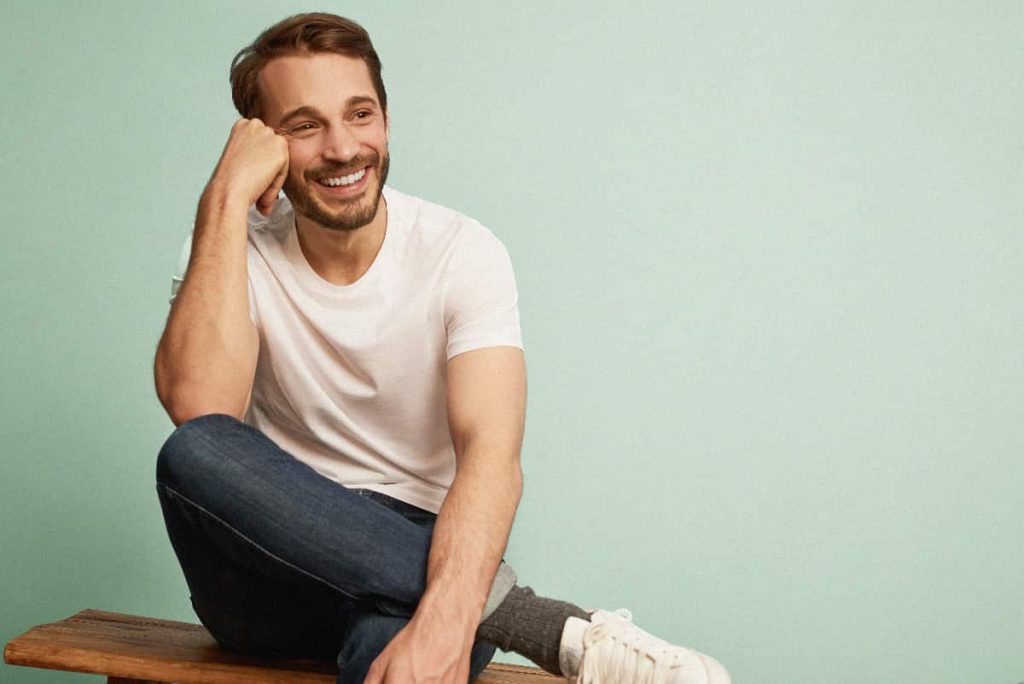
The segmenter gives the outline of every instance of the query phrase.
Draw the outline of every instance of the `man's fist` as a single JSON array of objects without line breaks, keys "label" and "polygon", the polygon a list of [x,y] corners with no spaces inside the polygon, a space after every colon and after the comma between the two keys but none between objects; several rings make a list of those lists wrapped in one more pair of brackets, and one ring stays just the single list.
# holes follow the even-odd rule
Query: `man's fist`
[{"label": "man's fist", "polygon": [[209,186],[218,188],[230,197],[242,200],[249,204],[255,203],[258,210],[264,215],[269,215],[287,176],[289,161],[288,141],[257,118],[249,119],[242,118],[235,122],[223,152],[210,180]]}]

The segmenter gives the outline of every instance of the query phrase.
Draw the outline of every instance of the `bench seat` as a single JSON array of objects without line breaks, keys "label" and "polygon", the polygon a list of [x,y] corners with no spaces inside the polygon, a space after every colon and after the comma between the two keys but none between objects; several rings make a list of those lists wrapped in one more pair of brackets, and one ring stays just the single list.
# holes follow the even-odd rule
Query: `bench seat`
[{"label": "bench seat", "polygon": [[[147,684],[159,682],[173,682],[177,684],[334,684],[337,676],[336,664],[330,661],[258,659],[222,650],[201,625],[93,610],[85,610],[60,621],[35,627],[7,644],[4,651],[4,661],[13,665],[107,675],[109,684]],[[480,684],[551,684],[565,681],[536,668],[492,663],[476,681]]]}]

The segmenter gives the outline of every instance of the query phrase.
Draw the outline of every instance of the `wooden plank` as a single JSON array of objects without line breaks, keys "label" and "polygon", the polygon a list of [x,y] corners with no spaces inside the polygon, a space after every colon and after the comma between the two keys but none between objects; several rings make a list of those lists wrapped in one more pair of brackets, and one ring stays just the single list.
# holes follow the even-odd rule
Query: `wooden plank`
[{"label": "wooden plank", "polygon": [[558,683],[565,684],[565,679],[561,677],[556,677],[539,668],[518,666],[492,662],[475,682],[479,684],[553,684]]},{"label": "wooden plank", "polygon": [[[92,610],[85,610],[62,621],[35,627],[6,645],[3,659],[10,664],[108,675],[111,682],[172,682],[182,684],[334,684],[337,676],[336,664],[329,661],[262,659],[235,654],[219,648],[207,631],[200,625]],[[479,684],[539,684],[564,681],[538,669],[493,663],[478,680]]]},{"label": "wooden plank", "polygon": [[226,684],[286,682],[297,684],[335,684],[336,672],[333,663],[318,661],[290,661],[252,658],[220,649],[205,629],[198,625],[90,610],[86,610],[59,622],[38,626],[9,643],[5,649],[5,661],[11,664],[107,675],[124,678],[183,684]]}]

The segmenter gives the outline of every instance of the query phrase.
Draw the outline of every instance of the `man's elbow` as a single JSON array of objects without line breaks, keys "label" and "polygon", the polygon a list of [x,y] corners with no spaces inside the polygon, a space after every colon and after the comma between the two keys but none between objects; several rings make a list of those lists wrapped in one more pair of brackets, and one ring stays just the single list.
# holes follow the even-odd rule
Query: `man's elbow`
[{"label": "man's elbow", "polygon": [[518,457],[514,461],[508,462],[502,476],[502,480],[510,498],[514,499],[517,506],[521,499],[523,491],[523,473]]},{"label": "man's elbow", "polygon": [[219,414],[231,416],[239,420],[243,420],[247,412],[251,398],[251,391],[242,403],[215,397],[211,399],[212,393],[201,389],[176,387],[163,383],[157,382],[157,395],[165,411],[174,425],[178,426],[204,415]]},{"label": "man's elbow", "polygon": [[183,380],[175,377],[163,358],[158,354],[154,366],[154,378],[157,397],[173,424],[177,426],[204,415],[217,414],[228,415],[243,421],[250,405],[252,389],[250,385],[244,397],[237,391],[228,392],[218,391],[207,385]]},{"label": "man's elbow", "polygon": [[524,482],[523,473],[520,462],[517,458],[513,468],[512,466],[513,479],[510,484],[513,488],[517,498],[521,498],[523,490],[523,486]]},{"label": "man's elbow", "polygon": [[202,416],[209,415],[228,415],[240,421],[244,421],[245,411],[236,411],[226,408],[211,406],[210,407],[188,408],[181,410],[167,410],[168,415],[172,422],[176,427]]},{"label": "man's elbow", "polygon": [[243,421],[248,409],[248,403],[242,408],[223,403],[181,400],[165,400],[161,397],[161,402],[170,419],[175,426],[179,426],[201,416],[215,414],[228,415]]},{"label": "man's elbow", "polygon": [[475,480],[482,480],[499,484],[507,493],[518,501],[522,495],[524,479],[518,449],[514,450],[493,444],[488,445],[485,440],[457,440],[455,441],[456,451],[456,477]]}]

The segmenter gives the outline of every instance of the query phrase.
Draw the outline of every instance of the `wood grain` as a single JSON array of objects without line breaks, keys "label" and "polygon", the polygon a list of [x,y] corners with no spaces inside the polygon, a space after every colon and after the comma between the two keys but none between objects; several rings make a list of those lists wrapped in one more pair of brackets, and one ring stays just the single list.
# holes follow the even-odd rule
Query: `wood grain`
[{"label": "wood grain", "polygon": [[[111,683],[129,684],[133,682],[173,682],[177,684],[334,684],[337,676],[336,665],[330,661],[259,659],[222,650],[201,625],[93,610],[85,610],[59,622],[37,626],[8,643],[4,651],[4,661],[14,665],[107,675]],[[539,669],[493,663],[476,681],[480,684],[541,684],[565,681]]]}]

